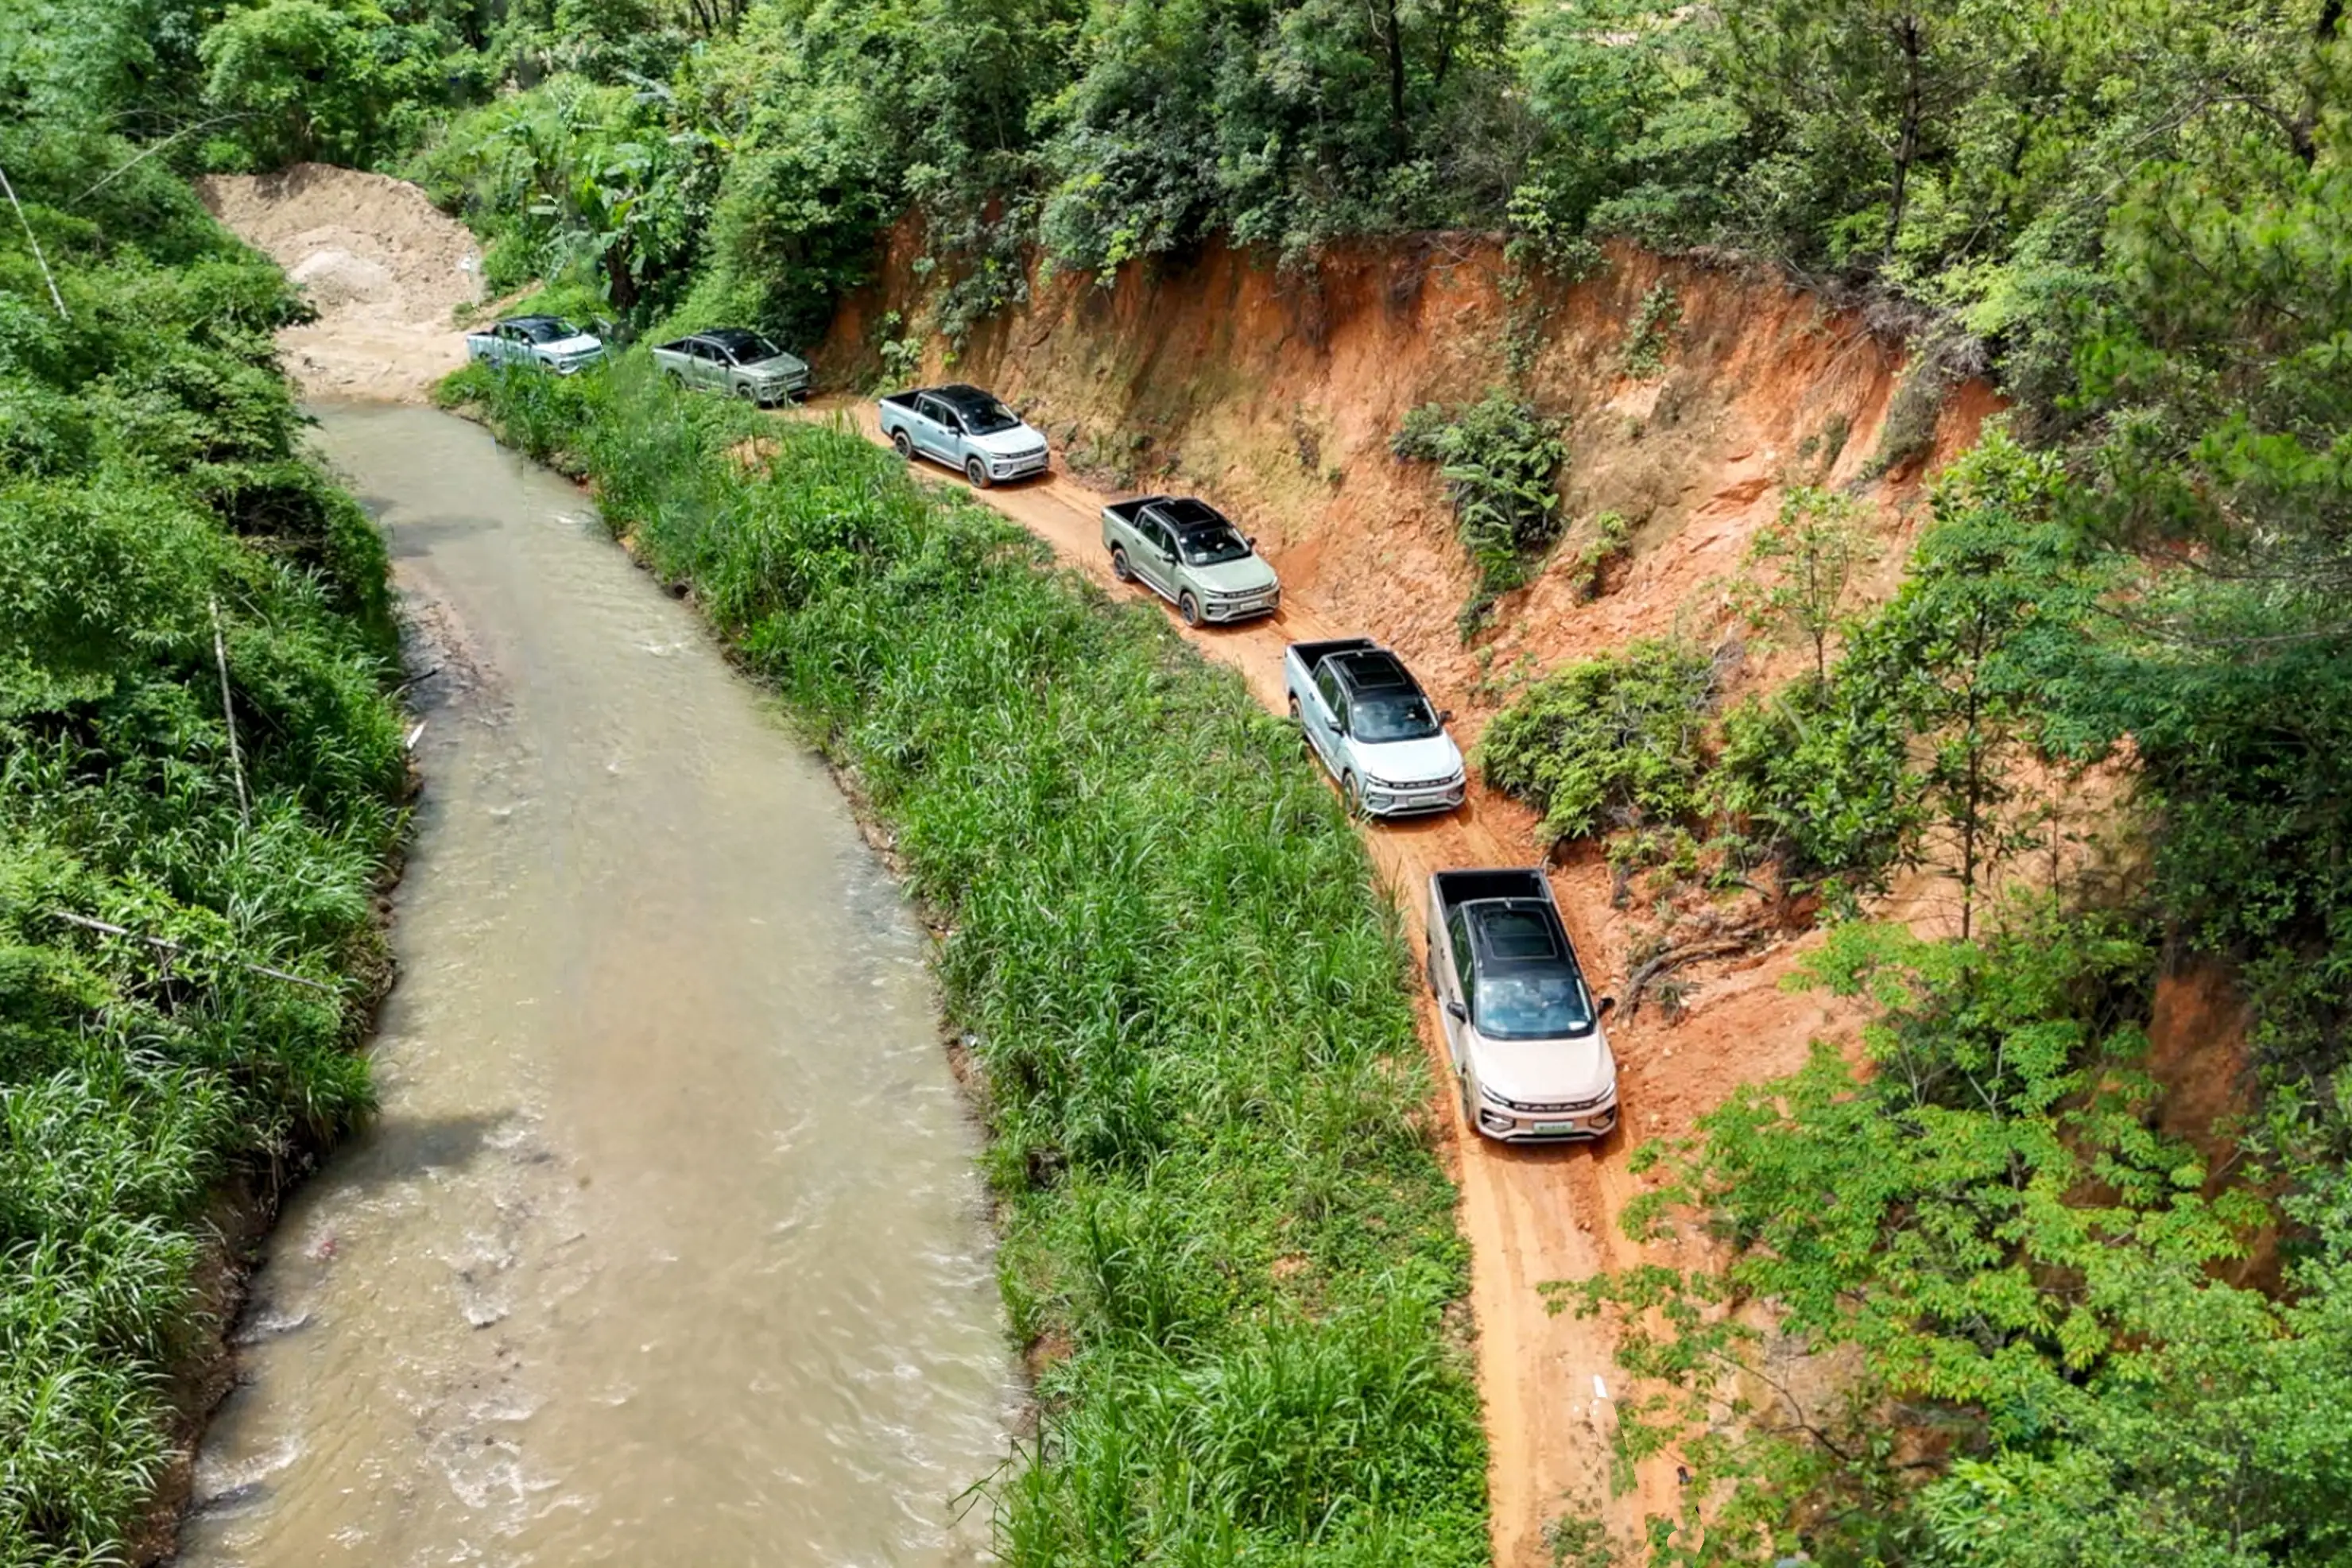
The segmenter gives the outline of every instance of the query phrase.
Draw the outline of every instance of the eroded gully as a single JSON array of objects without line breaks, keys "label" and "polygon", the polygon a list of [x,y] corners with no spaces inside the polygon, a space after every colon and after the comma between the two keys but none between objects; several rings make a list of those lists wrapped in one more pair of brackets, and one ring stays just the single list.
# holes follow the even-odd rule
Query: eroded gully
[{"label": "eroded gully", "polygon": [[324,408],[320,446],[386,527],[413,623],[425,789],[393,931],[402,972],[373,1051],[382,1113],[289,1203],[239,1332],[242,1377],[203,1446],[181,1560],[191,1564],[934,1564],[976,1560],[980,1528],[952,1500],[999,1460],[1014,1385],[1000,1323],[971,1129],[940,1046],[920,932],[822,768],[726,667],[691,618],[600,537],[583,497],[456,418],[413,407]]}]

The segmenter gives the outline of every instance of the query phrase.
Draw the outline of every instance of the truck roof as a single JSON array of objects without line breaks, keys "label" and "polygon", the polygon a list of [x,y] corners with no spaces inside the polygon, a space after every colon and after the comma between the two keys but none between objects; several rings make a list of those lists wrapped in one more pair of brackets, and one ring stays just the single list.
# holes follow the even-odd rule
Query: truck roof
[{"label": "truck roof", "polygon": [[[983,413],[999,403],[1000,400],[985,391],[968,383],[952,383],[921,391],[947,404],[960,413]],[[916,392],[904,395],[920,395]]]},{"label": "truck roof", "polygon": [[1351,694],[1360,696],[1420,695],[1421,687],[1394,653],[1381,646],[1336,652],[1322,661],[1323,665],[1332,670]]},{"label": "truck roof", "polygon": [[1214,507],[1195,497],[1157,497],[1141,504],[1171,526],[1180,536],[1187,536],[1231,527],[1229,520]]},{"label": "truck roof", "polygon": [[1463,915],[1483,969],[1575,967],[1574,954],[1549,899],[1503,898],[1476,901],[1463,906]]}]

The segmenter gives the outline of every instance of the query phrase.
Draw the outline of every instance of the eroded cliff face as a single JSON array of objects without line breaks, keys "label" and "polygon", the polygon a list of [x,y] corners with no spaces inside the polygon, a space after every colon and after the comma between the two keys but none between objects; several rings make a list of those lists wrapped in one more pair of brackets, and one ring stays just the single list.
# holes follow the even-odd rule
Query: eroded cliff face
[{"label": "eroded cliff face", "polygon": [[[1296,273],[1221,245],[1185,263],[1132,264],[1107,283],[1033,270],[1030,303],[986,324],[951,361],[943,341],[928,342],[924,371],[986,383],[1046,430],[1075,469],[1119,486],[1199,492],[1247,523],[1295,591],[1311,596],[1326,613],[1397,645],[1433,677],[1456,688],[1492,690],[1496,676],[1670,631],[1708,640],[1737,632],[1723,589],[1790,483],[1850,486],[1874,511],[1886,543],[1864,595],[1891,589],[1924,507],[1924,479],[1973,441],[2000,401],[1979,382],[1947,387],[1923,451],[1874,475],[1889,413],[1908,371],[1905,349],[1776,277],[1613,249],[1596,276],[1570,285],[1519,272],[1490,239],[1444,235],[1340,248]],[[1455,623],[1474,579],[1432,466],[1395,459],[1387,444],[1409,409],[1428,400],[1465,401],[1508,384],[1569,423],[1565,543],[1534,581],[1497,603],[1490,628],[1465,647]],[[871,370],[878,340],[922,329],[928,302],[918,233],[894,234],[880,277],[840,312],[821,358],[835,375]],[[1574,559],[1599,516],[1613,511],[1632,527],[1628,548],[1590,592]],[[1669,298],[1664,325],[1643,335],[1646,302]],[[1656,368],[1638,364],[1636,336],[1647,336]],[[1772,661],[1750,661],[1744,679],[1770,678]]]}]

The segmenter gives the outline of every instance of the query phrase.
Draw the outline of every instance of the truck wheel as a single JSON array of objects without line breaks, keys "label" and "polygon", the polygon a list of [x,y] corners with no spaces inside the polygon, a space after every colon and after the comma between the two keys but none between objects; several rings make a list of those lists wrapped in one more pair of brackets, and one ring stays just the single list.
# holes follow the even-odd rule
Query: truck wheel
[{"label": "truck wheel", "polygon": [[984,489],[990,487],[991,479],[984,463],[978,456],[967,459],[965,475],[974,488]]},{"label": "truck wheel", "polygon": [[891,434],[891,442],[894,448],[901,458],[911,463],[915,455],[911,442],[904,428]]},{"label": "truck wheel", "polygon": [[1457,1070],[1456,1073],[1460,1103],[1465,1129],[1475,1134],[1480,1131],[1475,1103],[1469,1075],[1466,1071]]},{"label": "truck wheel", "polygon": [[1111,553],[1111,564],[1115,578],[1121,583],[1132,583],[1136,579],[1127,553],[1122,547],[1114,547]]},{"label": "truck wheel", "polygon": [[1298,696],[1294,693],[1288,696],[1288,716],[1291,723],[1303,727],[1303,711]]},{"label": "truck wheel", "polygon": [[1341,789],[1346,807],[1351,816],[1361,818],[1367,814],[1360,783],[1352,772],[1344,773],[1341,779]]},{"label": "truck wheel", "polygon": [[667,386],[674,392],[682,392],[685,387],[685,380],[682,373],[674,370],[663,371],[663,379]]},{"label": "truck wheel", "polygon": [[1194,596],[1188,590],[1180,596],[1178,609],[1181,617],[1187,626],[1197,628],[1201,623],[1201,612]]},{"label": "truck wheel", "polygon": [[741,400],[757,407],[760,402],[758,394],[753,386],[747,382],[740,385],[737,390],[738,395]]}]

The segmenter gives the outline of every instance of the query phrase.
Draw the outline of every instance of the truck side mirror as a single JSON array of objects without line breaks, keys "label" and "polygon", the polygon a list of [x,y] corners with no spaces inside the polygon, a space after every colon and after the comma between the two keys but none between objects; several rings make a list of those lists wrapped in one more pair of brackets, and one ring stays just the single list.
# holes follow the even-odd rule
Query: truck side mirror
[{"label": "truck side mirror", "polygon": [[1599,1000],[1597,1007],[1597,1015],[1605,1017],[1617,1006],[1617,998],[1612,995],[1604,995]]},{"label": "truck side mirror", "polygon": [[1452,710],[1441,710],[1437,716],[1437,722],[1442,726],[1449,725],[1453,720],[1454,716]]},{"label": "truck side mirror", "polygon": [[1458,999],[1449,999],[1444,1002],[1444,1010],[1456,1020],[1467,1022],[1469,1016],[1465,1003]]}]

